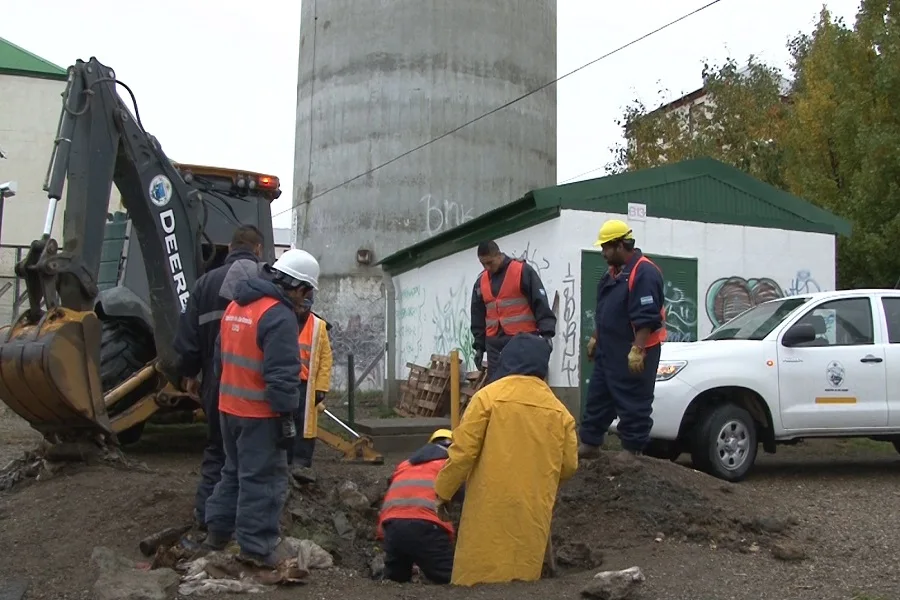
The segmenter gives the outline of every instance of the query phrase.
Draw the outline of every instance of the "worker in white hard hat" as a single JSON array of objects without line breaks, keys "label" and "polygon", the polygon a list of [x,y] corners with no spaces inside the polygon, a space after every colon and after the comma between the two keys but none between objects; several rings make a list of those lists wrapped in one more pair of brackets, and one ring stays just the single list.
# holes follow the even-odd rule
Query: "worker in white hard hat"
[{"label": "worker in white hard hat", "polygon": [[209,550],[223,550],[234,534],[240,548],[239,559],[261,567],[274,568],[292,555],[281,541],[279,523],[288,489],[288,452],[293,449],[297,433],[294,416],[300,405],[302,359],[300,349],[300,329],[295,311],[317,287],[319,268],[314,258],[303,250],[288,250],[268,270],[271,277],[257,277],[239,283],[222,319],[214,362],[220,378],[219,393],[220,421],[226,458],[221,476],[206,504],[206,522],[208,534],[203,546]]},{"label": "worker in white hard hat", "polygon": [[[432,434],[427,444],[420,448],[406,460],[399,464],[390,479],[390,485],[385,495],[377,524],[376,538],[383,541],[385,553],[384,578],[403,583],[411,581],[414,564],[432,583],[445,584],[450,582],[454,558],[454,528],[445,515],[438,512],[438,500],[434,488],[434,482],[438,473],[446,462],[453,435],[450,429],[439,429]],[[461,489],[454,500],[461,501],[463,493]]]},{"label": "worker in white hard hat", "polygon": [[[299,341],[301,364],[301,375],[300,405],[294,416],[297,433],[294,445],[287,455],[292,476],[299,483],[313,483],[316,479],[312,466],[312,461],[318,429],[318,412],[325,410],[324,399],[330,388],[333,358],[328,332],[332,326],[312,310],[318,283],[319,265],[312,255],[302,250],[292,249],[284,254],[292,253],[298,259],[292,264],[295,278],[309,282],[312,287],[305,295],[301,303],[294,307],[300,332]],[[277,272],[272,271],[277,279]]]}]

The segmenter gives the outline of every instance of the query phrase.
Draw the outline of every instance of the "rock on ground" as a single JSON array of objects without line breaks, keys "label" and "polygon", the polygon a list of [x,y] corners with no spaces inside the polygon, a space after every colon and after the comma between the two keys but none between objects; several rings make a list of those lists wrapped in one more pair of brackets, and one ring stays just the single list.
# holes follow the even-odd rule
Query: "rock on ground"
[{"label": "rock on ground", "polygon": [[630,597],[637,586],[646,581],[640,567],[635,566],[619,571],[604,571],[596,574],[593,579],[582,589],[582,596],[598,600],[624,600]]}]

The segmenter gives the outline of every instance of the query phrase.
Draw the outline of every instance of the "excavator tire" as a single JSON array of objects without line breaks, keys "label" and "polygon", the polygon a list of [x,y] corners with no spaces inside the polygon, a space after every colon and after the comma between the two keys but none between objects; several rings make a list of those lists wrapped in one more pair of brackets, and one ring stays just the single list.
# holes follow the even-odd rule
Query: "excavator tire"
[{"label": "excavator tire", "polygon": [[[100,357],[100,372],[103,389],[106,393],[136,373],[155,357],[156,351],[154,341],[145,330],[131,319],[123,318],[107,318],[102,321],[102,331]],[[111,418],[133,405],[142,398],[146,391],[140,387],[111,407],[109,412]],[[143,432],[145,423],[142,422],[117,434],[120,445],[130,445],[139,441]]]}]

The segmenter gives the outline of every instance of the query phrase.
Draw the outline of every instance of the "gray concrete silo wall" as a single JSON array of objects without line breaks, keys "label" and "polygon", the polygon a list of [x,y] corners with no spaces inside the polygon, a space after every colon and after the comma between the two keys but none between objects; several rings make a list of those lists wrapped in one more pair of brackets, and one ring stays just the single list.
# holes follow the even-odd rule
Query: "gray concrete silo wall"
[{"label": "gray concrete silo wall", "polygon": [[[384,292],[380,268],[357,264],[357,249],[371,250],[374,261],[520,197],[528,190],[556,184],[556,89],[554,85],[387,166],[317,198],[322,193],[556,78],[556,0],[304,0],[302,6],[295,150],[294,195],[297,245],[315,254],[323,272],[316,308],[331,322],[337,386],[343,385],[346,353],[353,350],[359,371],[384,350]],[[367,381],[366,387],[381,387],[384,369],[382,364]],[[473,282],[479,268],[473,255]]]}]

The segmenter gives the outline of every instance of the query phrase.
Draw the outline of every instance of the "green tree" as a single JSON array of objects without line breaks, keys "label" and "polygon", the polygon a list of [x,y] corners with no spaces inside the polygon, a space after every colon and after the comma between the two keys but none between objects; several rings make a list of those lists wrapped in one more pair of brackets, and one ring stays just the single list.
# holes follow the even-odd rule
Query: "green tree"
[{"label": "green tree", "polygon": [[734,59],[729,59],[722,65],[705,65],[701,73],[707,102],[675,110],[666,101],[660,109],[651,111],[638,99],[626,108],[624,116],[617,122],[625,131],[625,143],[613,148],[614,160],[606,167],[609,173],[641,169],[703,156],[710,156],[744,170],[768,182],[782,186],[781,165],[782,150],[780,141],[785,123],[787,105],[782,95],[783,79],[779,71],[751,57],[742,70]]},{"label": "green tree", "polygon": [[823,10],[815,29],[810,35],[798,37],[793,43],[795,87],[783,139],[785,183],[790,191],[850,220],[854,226],[852,237],[840,239],[838,247],[838,277],[841,287],[894,287],[900,276],[900,254],[895,247],[900,235],[900,107],[896,101],[900,96],[900,3],[889,0],[863,0],[853,29]]}]

